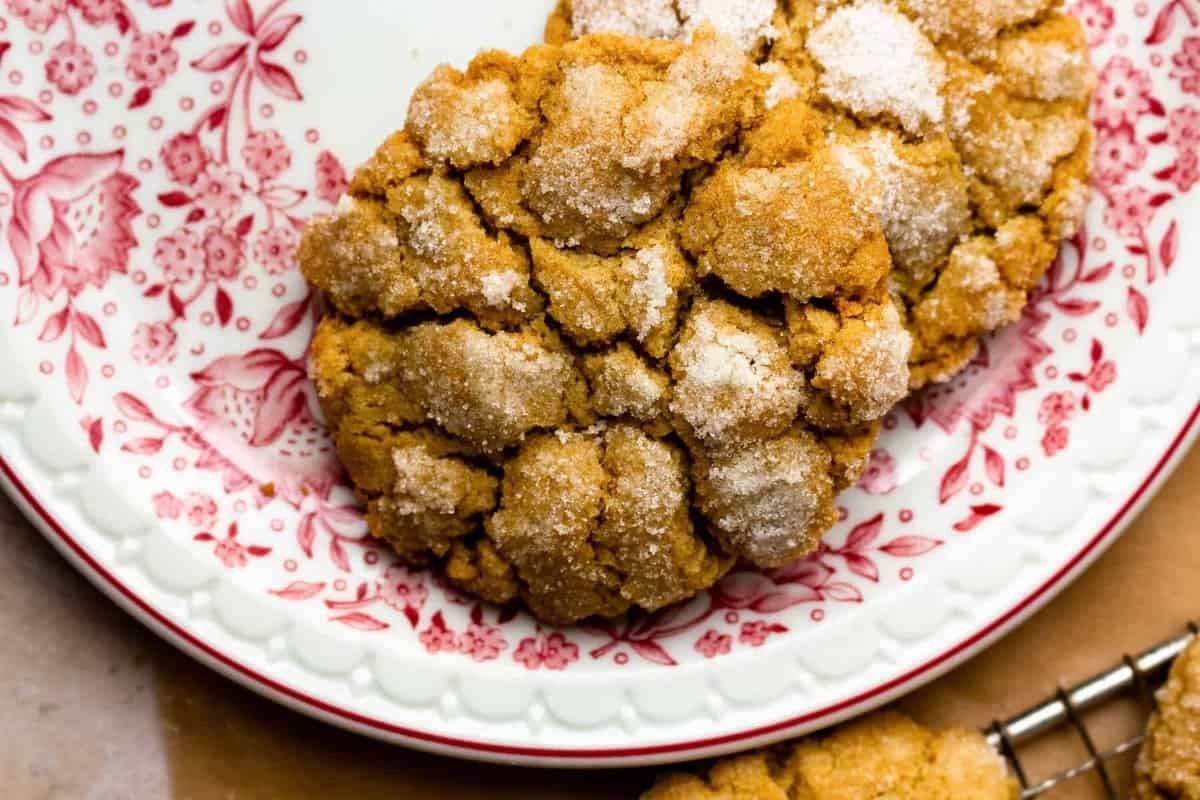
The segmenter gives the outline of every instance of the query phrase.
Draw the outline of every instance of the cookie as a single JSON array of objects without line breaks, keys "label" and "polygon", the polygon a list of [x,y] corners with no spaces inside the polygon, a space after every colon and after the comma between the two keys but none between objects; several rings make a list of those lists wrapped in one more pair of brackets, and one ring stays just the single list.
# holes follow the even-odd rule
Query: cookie
[{"label": "cookie", "polygon": [[1136,764],[1137,786],[1135,798],[1174,798],[1178,800],[1200,800],[1200,644],[1194,643],[1174,662],[1167,682],[1156,694],[1158,707],[1149,722],[1144,743]]},{"label": "cookie", "polygon": [[771,82],[735,41],[701,25],[686,43],[599,34],[514,55],[486,51],[463,72],[442,66],[415,92],[406,122],[355,175],[336,215],[311,222],[300,246],[301,269],[331,308],[312,342],[312,373],[339,455],[367,510],[368,527],[409,563],[437,567],[454,585],[492,602],[522,601],[541,619],[556,624],[665,606],[713,585],[739,558],[766,567],[809,553],[836,518],[834,496],[857,479],[886,411],[908,390],[911,337],[885,284],[893,266],[869,186],[822,134],[820,115],[798,99],[767,109]]},{"label": "cookie", "polygon": [[956,729],[934,733],[895,713],[878,713],[849,724],[825,736],[812,737],[767,750],[720,760],[704,775],[669,773],[660,778],[641,800],[738,800],[745,797],[760,800],[854,800],[871,797],[908,798],[924,800],[1016,800],[1020,794],[1018,783],[1008,774],[1004,760],[990,749],[980,733]]}]

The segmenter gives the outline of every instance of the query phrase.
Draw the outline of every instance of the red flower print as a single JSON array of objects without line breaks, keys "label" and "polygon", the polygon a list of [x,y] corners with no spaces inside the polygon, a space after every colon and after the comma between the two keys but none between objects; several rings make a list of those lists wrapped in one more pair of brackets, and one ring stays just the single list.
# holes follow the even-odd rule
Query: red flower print
[{"label": "red flower print", "polygon": [[1112,196],[1111,203],[1105,212],[1105,222],[1119,231],[1122,235],[1133,237],[1140,236],[1153,218],[1154,210],[1150,203],[1151,194],[1142,187],[1135,187]]},{"label": "red flower print", "polygon": [[1187,37],[1183,40],[1181,50],[1172,57],[1174,67],[1169,75],[1180,80],[1182,89],[1189,94],[1200,94],[1200,37]]},{"label": "red flower print", "polygon": [[45,33],[54,23],[57,19],[59,14],[65,10],[67,0],[5,0],[10,13],[17,17],[22,18],[28,28],[37,33]]},{"label": "red flower print", "polygon": [[185,227],[159,239],[156,245],[154,258],[155,262],[163,272],[165,280],[172,284],[187,283],[204,270],[205,256],[202,244],[198,236],[192,231]]},{"label": "red flower print", "polygon": [[[293,360],[277,350],[263,348],[215,359],[203,369],[190,375],[197,389],[185,404],[186,410],[196,418],[205,453],[204,468],[221,472],[228,484],[243,488],[253,485],[274,484],[276,496],[296,499],[297,505],[306,493],[320,495],[336,472],[330,446],[317,420],[316,401],[302,359]],[[231,455],[239,462],[235,465],[228,462]]]},{"label": "red flower print", "polygon": [[456,635],[445,626],[440,610],[434,616],[430,625],[419,633],[418,638],[421,643],[430,654],[435,654],[441,652],[454,652],[457,648]]},{"label": "red flower print", "polygon": [[458,640],[457,645],[458,651],[467,655],[477,662],[493,660],[507,647],[507,643],[500,634],[499,629],[485,624],[472,622]]},{"label": "red flower print", "polygon": [[1148,151],[1146,147],[1135,139],[1133,128],[1125,126],[1115,129],[1099,128],[1096,144],[1095,157],[1095,174],[1097,181],[1106,186],[1121,184],[1129,174],[1138,169],[1145,163]]},{"label": "red flower print", "polygon": [[514,652],[514,660],[524,665],[527,670],[535,670],[539,669],[542,663],[542,658],[541,651],[538,644],[538,639],[530,637],[522,640]]},{"label": "red flower print", "polygon": [[348,181],[345,170],[339,160],[330,151],[322,151],[318,156],[316,162],[316,193],[319,198],[328,204],[335,205],[348,188]]},{"label": "red flower print", "polygon": [[243,159],[247,167],[264,181],[275,179],[291,166],[292,154],[279,133],[275,130],[253,132],[247,139],[241,150]]},{"label": "red flower print", "polygon": [[156,322],[152,324],[138,323],[132,335],[132,344],[131,353],[134,359],[143,366],[151,366],[165,362],[173,357],[177,336],[175,331],[171,325],[165,322]]},{"label": "red flower print", "polygon": [[1071,419],[1076,409],[1076,400],[1073,394],[1069,392],[1057,392],[1047,395],[1043,400],[1039,410],[1038,419],[1041,424],[1053,427],[1065,423]]},{"label": "red flower print", "polygon": [[229,568],[244,567],[248,561],[245,548],[232,537],[217,542],[214,553],[224,566]]},{"label": "red flower print", "polygon": [[756,646],[763,644],[766,640],[769,634],[766,624],[761,621],[748,622],[743,624],[739,633],[739,642]]},{"label": "red flower print", "polygon": [[96,67],[90,52],[84,47],[74,42],[65,41],[56,45],[51,51],[51,55],[45,66],[46,79],[56,86],[63,94],[73,95],[90,86],[96,76]]},{"label": "red flower print", "polygon": [[235,235],[215,226],[206,231],[203,246],[205,258],[204,275],[211,280],[231,280],[237,276],[245,261],[243,240]]},{"label": "red flower print", "polygon": [[299,243],[299,236],[292,227],[273,227],[263,230],[256,239],[253,249],[254,258],[269,274],[281,274],[296,266],[296,253]]},{"label": "red flower print", "polygon": [[169,492],[164,491],[157,494],[152,498],[157,516],[164,519],[178,519],[181,515],[183,511],[183,503],[179,499]]},{"label": "red flower print", "polygon": [[578,647],[567,640],[563,634],[556,632],[546,636],[539,631],[538,636],[523,639],[514,653],[514,660],[522,664],[529,670],[536,670],[542,667],[551,670],[564,670],[569,664],[578,660]]},{"label": "red flower print", "polygon": [[1180,107],[1172,111],[1168,118],[1168,141],[1171,145],[1180,150],[1188,150],[1200,146],[1200,109],[1192,107]]},{"label": "red flower print", "polygon": [[171,37],[161,32],[135,34],[129,48],[126,70],[131,79],[153,89],[160,87],[177,68],[180,54],[173,48]]},{"label": "red flower print", "polygon": [[419,611],[424,605],[429,595],[423,577],[400,565],[393,565],[386,570],[378,583],[379,596],[387,605],[401,612],[411,608]]},{"label": "red flower print", "polygon": [[[194,541],[209,542],[217,541],[214,550],[214,554],[223,565],[230,568],[243,567],[248,563],[248,557],[260,558],[270,554],[272,548],[258,545],[244,546],[237,541],[238,531],[238,526],[236,522],[229,525],[227,537],[218,541],[212,533],[205,531],[196,534],[192,537]],[[186,498],[183,504],[187,505]],[[215,521],[215,513],[212,520]]]},{"label": "red flower print", "polygon": [[119,170],[123,157],[123,150],[109,153],[68,155],[54,159],[28,179],[16,181],[12,199],[13,213],[7,229],[8,245],[18,265],[22,291],[18,324],[27,320],[36,309],[36,297],[51,299],[64,287],[73,297],[89,285],[102,289],[112,272],[125,273],[129,250],[136,244],[130,222],[141,212],[131,195],[139,182]]},{"label": "red flower print", "polygon": [[1200,157],[1195,149],[1180,150],[1171,178],[1172,182],[1178,187],[1181,192],[1187,192],[1200,181]]},{"label": "red flower print", "polygon": [[217,163],[209,163],[195,180],[196,196],[196,205],[213,217],[225,219],[234,214],[240,206],[243,184],[241,176],[224,165]]},{"label": "red flower print", "polygon": [[191,493],[182,499],[183,512],[191,526],[198,529],[210,529],[216,525],[218,508],[216,502],[209,495],[201,493]]},{"label": "red flower print", "polygon": [[171,138],[161,149],[160,156],[172,180],[185,185],[193,185],[208,163],[208,155],[196,134],[180,133]]},{"label": "red flower print", "polygon": [[566,640],[564,635],[556,632],[547,637],[545,646],[543,663],[546,668],[552,670],[561,670],[578,659],[578,646]]},{"label": "red flower print", "polygon": [[719,633],[715,630],[709,629],[694,643],[694,649],[710,659],[720,655],[727,654],[731,651],[732,639],[729,635]]},{"label": "red flower print", "polygon": [[1042,440],[1042,446],[1045,453],[1050,458],[1067,447],[1069,439],[1069,432],[1067,428],[1062,426],[1056,426],[1047,430]]},{"label": "red flower print", "polygon": [[94,26],[100,26],[115,19],[118,11],[118,0],[73,0],[80,9],[85,21]]},{"label": "red flower print", "polygon": [[737,640],[742,643],[757,647],[762,645],[771,634],[787,632],[787,627],[778,623],[769,623],[759,620],[742,623]]},{"label": "red flower print", "polygon": [[1149,96],[1152,86],[1149,74],[1143,70],[1137,69],[1127,57],[1117,56],[1110,60],[1101,72],[1095,95],[1095,118],[1098,125],[1115,129],[1125,125],[1134,125],[1139,117],[1150,110],[1151,104]]},{"label": "red flower print", "polygon": [[1076,0],[1070,9],[1073,14],[1082,21],[1085,30],[1089,46],[1095,47],[1107,40],[1110,31],[1114,24],[1114,13],[1113,8],[1101,0]]},{"label": "red flower print", "polygon": [[864,472],[858,483],[859,487],[868,494],[877,495],[888,494],[896,488],[898,482],[897,477],[897,471],[895,459],[885,449],[875,449],[870,452]]},{"label": "red flower print", "polygon": [[1087,377],[1086,384],[1092,391],[1100,393],[1115,381],[1117,376],[1117,368],[1115,362],[1110,360],[1097,364],[1091,371]]}]

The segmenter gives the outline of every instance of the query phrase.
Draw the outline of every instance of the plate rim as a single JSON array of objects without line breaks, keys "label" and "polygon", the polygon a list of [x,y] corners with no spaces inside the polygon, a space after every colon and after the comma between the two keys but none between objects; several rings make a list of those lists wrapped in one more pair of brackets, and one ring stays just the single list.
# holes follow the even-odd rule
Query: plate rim
[{"label": "plate rim", "polygon": [[486,761],[549,767],[612,767],[612,759],[623,759],[626,766],[671,762],[743,750],[817,720],[832,724],[852,715],[869,711],[938,677],[981,651],[1035,613],[1067,587],[1120,536],[1165,483],[1200,433],[1200,401],[1196,402],[1153,467],[1101,528],[1069,559],[1016,604],[917,667],[863,692],[798,716],[741,731],[711,737],[636,747],[600,748],[534,747],[479,741],[414,729],[354,711],[276,680],[207,643],[153,607],[89,553],[22,478],[4,453],[0,451],[0,484],[37,529],[95,586],[143,625],[186,654],[258,694],[307,715],[349,730],[429,752]]}]

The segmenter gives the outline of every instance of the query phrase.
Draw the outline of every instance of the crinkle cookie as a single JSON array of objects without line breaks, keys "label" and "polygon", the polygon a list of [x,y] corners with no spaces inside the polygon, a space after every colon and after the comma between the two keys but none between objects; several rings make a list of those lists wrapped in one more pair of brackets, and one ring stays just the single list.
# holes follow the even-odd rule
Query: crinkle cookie
[{"label": "crinkle cookie", "polygon": [[299,251],[304,273],[332,307],[313,340],[312,372],[340,457],[366,506],[369,528],[410,563],[435,565],[458,587],[494,602],[524,601],[540,619],[555,623],[662,607],[712,585],[739,559],[776,566],[811,551],[836,518],[834,496],[859,476],[885,411],[908,391],[911,337],[885,286],[891,265],[883,227],[858,163],[827,142],[819,114],[797,99],[768,110],[771,81],[734,40],[701,25],[686,43],[596,35],[560,45],[535,46],[520,57],[486,51],[463,72],[442,66],[414,94],[406,125],[357,171],[336,215],[310,223]]},{"label": "crinkle cookie", "polygon": [[866,798],[892,798],[907,800],[1015,800],[1021,794],[1016,780],[1009,776],[1003,759],[990,749],[981,734],[958,729],[935,733],[898,714],[878,713],[844,726],[825,736],[812,737],[765,751],[719,760],[704,777],[685,773],[666,773],[641,800],[862,800]]},{"label": "crinkle cookie", "polygon": [[1158,708],[1151,718],[1136,766],[1137,782],[1134,797],[1138,800],[1200,800],[1200,644],[1194,642],[1173,664],[1168,681],[1157,693]]},{"label": "crinkle cookie", "polygon": [[[874,198],[895,268],[889,283],[915,341],[911,356],[913,388],[949,378],[970,361],[982,336],[1018,319],[1031,289],[1048,269],[1062,240],[1075,234],[1087,202],[1092,134],[1086,116],[1094,81],[1081,25],[1049,0],[779,0],[679,0],[562,0],[546,27],[550,41],[602,30],[684,40],[705,20],[737,40],[773,81],[766,95],[768,107],[795,97],[820,114],[822,134],[863,177],[862,194]],[[763,257],[775,254],[738,244],[739,260],[768,275],[775,266]]]}]

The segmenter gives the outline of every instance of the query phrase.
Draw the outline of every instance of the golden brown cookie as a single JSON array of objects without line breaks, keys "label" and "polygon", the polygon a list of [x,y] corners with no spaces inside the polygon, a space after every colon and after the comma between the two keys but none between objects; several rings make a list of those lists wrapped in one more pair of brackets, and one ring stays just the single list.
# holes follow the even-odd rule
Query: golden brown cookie
[{"label": "golden brown cookie", "polygon": [[1200,643],[1195,642],[1176,659],[1167,682],[1156,695],[1158,706],[1149,723],[1144,743],[1136,765],[1139,798],[1172,798],[1176,800],[1200,800]]},{"label": "golden brown cookie", "polygon": [[[1091,133],[1086,114],[1094,81],[1080,24],[1047,0],[901,0],[812,0],[673,3],[653,0],[562,0],[547,25],[547,37],[563,39],[586,32],[617,29],[645,36],[684,40],[704,14],[739,41],[772,82],[767,94],[768,109],[799,100],[812,110],[809,135],[767,118],[750,134],[777,148],[790,136],[792,154],[826,140],[861,179],[852,189],[879,218],[895,267],[889,282],[914,339],[911,382],[914,388],[951,377],[975,355],[979,337],[1015,321],[1064,240],[1076,232],[1089,192]],[[797,235],[845,235],[841,256],[854,245],[855,222],[824,206],[843,191],[820,178],[820,159],[766,174],[731,159],[695,194],[682,237],[699,246],[698,264],[717,263],[741,292],[785,289],[793,280],[819,285],[846,262],[802,264],[794,277],[787,269],[796,259],[768,239],[759,241],[739,226],[725,227],[735,186],[743,212],[755,204],[776,213],[777,228],[794,241]],[[721,187],[725,205],[712,201],[713,186]],[[790,198],[795,207],[790,214],[778,198]]]},{"label": "golden brown cookie", "polygon": [[642,795],[642,800],[861,800],[865,798],[894,798],[906,800],[1015,800],[1019,795],[1018,783],[1008,775],[1003,759],[988,747],[981,734],[955,729],[936,734],[895,713],[878,713],[842,727],[828,735],[805,739],[762,752],[728,758],[717,762],[704,777],[673,772],[660,778],[652,789]]},{"label": "golden brown cookie", "polygon": [[770,80],[735,42],[704,27],[687,44],[603,35],[532,48],[521,56],[484,52],[463,72],[442,66],[415,93],[405,129],[389,138],[357,173],[335,216],[311,222],[300,248],[302,271],[334,309],[318,328],[312,351],[313,376],[341,458],[367,509],[368,526],[410,563],[436,565],[456,585],[493,602],[523,601],[542,619],[555,623],[662,607],[712,585],[740,558],[771,567],[810,552],[835,519],[834,495],[857,479],[885,412],[907,391],[910,336],[885,287],[890,261],[883,229],[855,170],[826,141],[818,113],[799,100],[767,108]]}]

